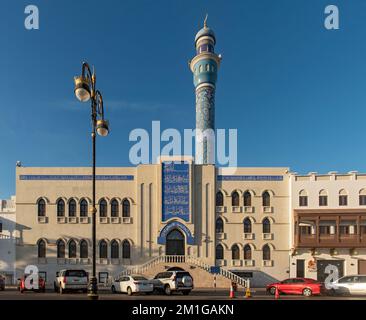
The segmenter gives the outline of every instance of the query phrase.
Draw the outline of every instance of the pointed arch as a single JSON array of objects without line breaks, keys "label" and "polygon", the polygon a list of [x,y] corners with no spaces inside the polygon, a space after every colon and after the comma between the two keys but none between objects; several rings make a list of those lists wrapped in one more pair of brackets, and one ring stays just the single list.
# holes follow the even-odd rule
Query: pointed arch
[{"label": "pointed arch", "polygon": [[262,193],[262,205],[263,207],[267,207],[271,206],[271,196],[269,191],[267,190]]},{"label": "pointed arch", "polygon": [[125,259],[131,259],[131,244],[129,240],[128,239],[124,239],[122,242],[122,258]]},{"label": "pointed arch", "polygon": [[79,244],[80,250],[80,258],[84,259],[88,258],[88,242],[84,239],[82,239]]},{"label": "pointed arch", "polygon": [[222,218],[220,217],[219,216],[216,220],[215,229],[217,234],[218,233],[223,233],[224,231],[224,223]]},{"label": "pointed arch", "polygon": [[114,259],[119,259],[119,242],[115,239],[114,238],[111,242],[110,246],[111,254],[111,258]]},{"label": "pointed arch", "polygon": [[224,196],[222,192],[222,191],[219,190],[216,194],[216,206],[224,206]]},{"label": "pointed arch", "polygon": [[46,258],[46,241],[43,239],[39,239],[37,243],[38,251],[38,258]]},{"label": "pointed arch", "polygon": [[232,256],[232,260],[240,260],[240,250],[238,245],[236,244],[234,244],[231,248]]},{"label": "pointed arch", "polygon": [[224,259],[224,249],[222,245],[221,244],[217,244],[216,247],[215,253],[216,257],[216,260],[220,260]]},{"label": "pointed arch", "polygon": [[122,217],[130,217],[131,212],[129,211],[131,211],[131,207],[130,200],[128,198],[124,198],[122,201]]},{"label": "pointed arch", "polygon": [[244,260],[252,260],[252,247],[248,244],[247,243],[244,247]]},{"label": "pointed arch", "polygon": [[66,245],[64,240],[62,239],[58,239],[56,243],[57,249],[57,258],[65,258],[65,253]]},{"label": "pointed arch", "polygon": [[252,222],[250,218],[248,217],[246,217],[243,221],[244,233],[252,233]]},{"label": "pointed arch", "polygon": [[240,206],[240,198],[239,194],[237,190],[236,190],[232,192],[231,197],[231,202],[232,202],[231,204],[233,207]]}]

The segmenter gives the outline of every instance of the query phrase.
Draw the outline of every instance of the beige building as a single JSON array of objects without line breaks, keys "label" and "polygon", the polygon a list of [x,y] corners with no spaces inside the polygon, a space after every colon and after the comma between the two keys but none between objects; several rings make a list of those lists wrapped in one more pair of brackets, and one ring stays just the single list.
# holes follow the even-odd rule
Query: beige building
[{"label": "beige building", "polygon": [[[115,276],[127,269],[145,266],[144,271],[148,271],[147,265],[155,266],[158,260],[164,263],[169,256],[172,261],[189,263],[191,268],[203,266],[208,273],[229,270],[252,280],[253,285],[288,276],[290,244],[288,229],[290,221],[289,175],[287,168],[238,168],[235,174],[226,174],[227,170],[217,168],[213,165],[196,165],[190,160],[185,162],[168,163],[164,161],[154,165],[142,165],[132,168],[97,168],[97,271],[101,282],[107,277]],[[32,168],[16,167],[17,222],[24,226],[17,249],[17,271],[21,275],[26,265],[34,264],[45,274],[48,283],[52,283],[55,273],[62,268],[82,268],[91,271],[91,184],[90,168]]]},{"label": "beige building", "polygon": [[328,276],[333,277],[331,269],[338,271],[338,276],[356,274],[366,274],[366,174],[361,174],[355,171],[344,174],[333,172],[326,174],[309,173],[308,175],[291,175],[292,219],[293,230],[290,231],[292,239],[291,270],[291,276],[309,277],[324,281]]}]

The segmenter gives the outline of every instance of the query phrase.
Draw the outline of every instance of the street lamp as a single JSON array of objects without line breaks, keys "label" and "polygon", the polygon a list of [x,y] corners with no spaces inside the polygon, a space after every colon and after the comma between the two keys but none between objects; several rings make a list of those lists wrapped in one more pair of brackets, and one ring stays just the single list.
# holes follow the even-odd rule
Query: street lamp
[{"label": "street lamp", "polygon": [[92,216],[92,275],[89,282],[88,289],[88,294],[89,298],[94,300],[98,299],[98,291],[96,273],[96,211],[97,213],[96,204],[96,132],[101,136],[107,136],[109,132],[109,122],[104,119],[104,114],[103,99],[101,93],[96,88],[96,76],[93,67],[93,74],[87,62],[83,62],[81,75],[74,78],[75,87],[74,91],[77,99],[82,102],[86,102],[91,100],[92,135],[92,206],[91,210]]}]

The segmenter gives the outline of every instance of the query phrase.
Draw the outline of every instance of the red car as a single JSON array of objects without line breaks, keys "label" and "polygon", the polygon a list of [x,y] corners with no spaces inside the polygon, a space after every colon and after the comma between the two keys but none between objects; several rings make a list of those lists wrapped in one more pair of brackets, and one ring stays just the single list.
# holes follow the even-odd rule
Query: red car
[{"label": "red car", "polygon": [[321,283],[313,279],[307,278],[290,278],[283,281],[267,285],[266,289],[270,294],[275,295],[277,287],[279,294],[294,294],[308,296],[321,294],[323,286]]},{"label": "red car", "polygon": [[[45,292],[45,280],[41,277],[39,275],[38,280],[38,289],[27,289],[25,285],[25,278],[30,275],[25,275],[20,279],[18,279],[18,290],[22,293],[25,291],[30,291],[28,290],[40,292]],[[30,282],[32,285],[33,279]]]}]

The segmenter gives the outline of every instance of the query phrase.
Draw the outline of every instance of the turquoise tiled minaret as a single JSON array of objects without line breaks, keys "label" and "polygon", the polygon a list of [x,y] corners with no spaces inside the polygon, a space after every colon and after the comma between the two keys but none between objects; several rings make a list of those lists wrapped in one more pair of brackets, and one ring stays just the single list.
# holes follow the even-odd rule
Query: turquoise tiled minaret
[{"label": "turquoise tiled minaret", "polygon": [[207,129],[215,130],[215,94],[217,77],[217,73],[221,60],[221,55],[217,55],[214,51],[214,47],[216,43],[214,31],[207,26],[207,15],[204,23],[204,27],[197,33],[195,38],[196,56],[190,62],[190,68],[193,74],[194,83],[196,95],[196,149],[195,164],[215,164],[215,137],[211,134],[215,131],[204,131]]}]

